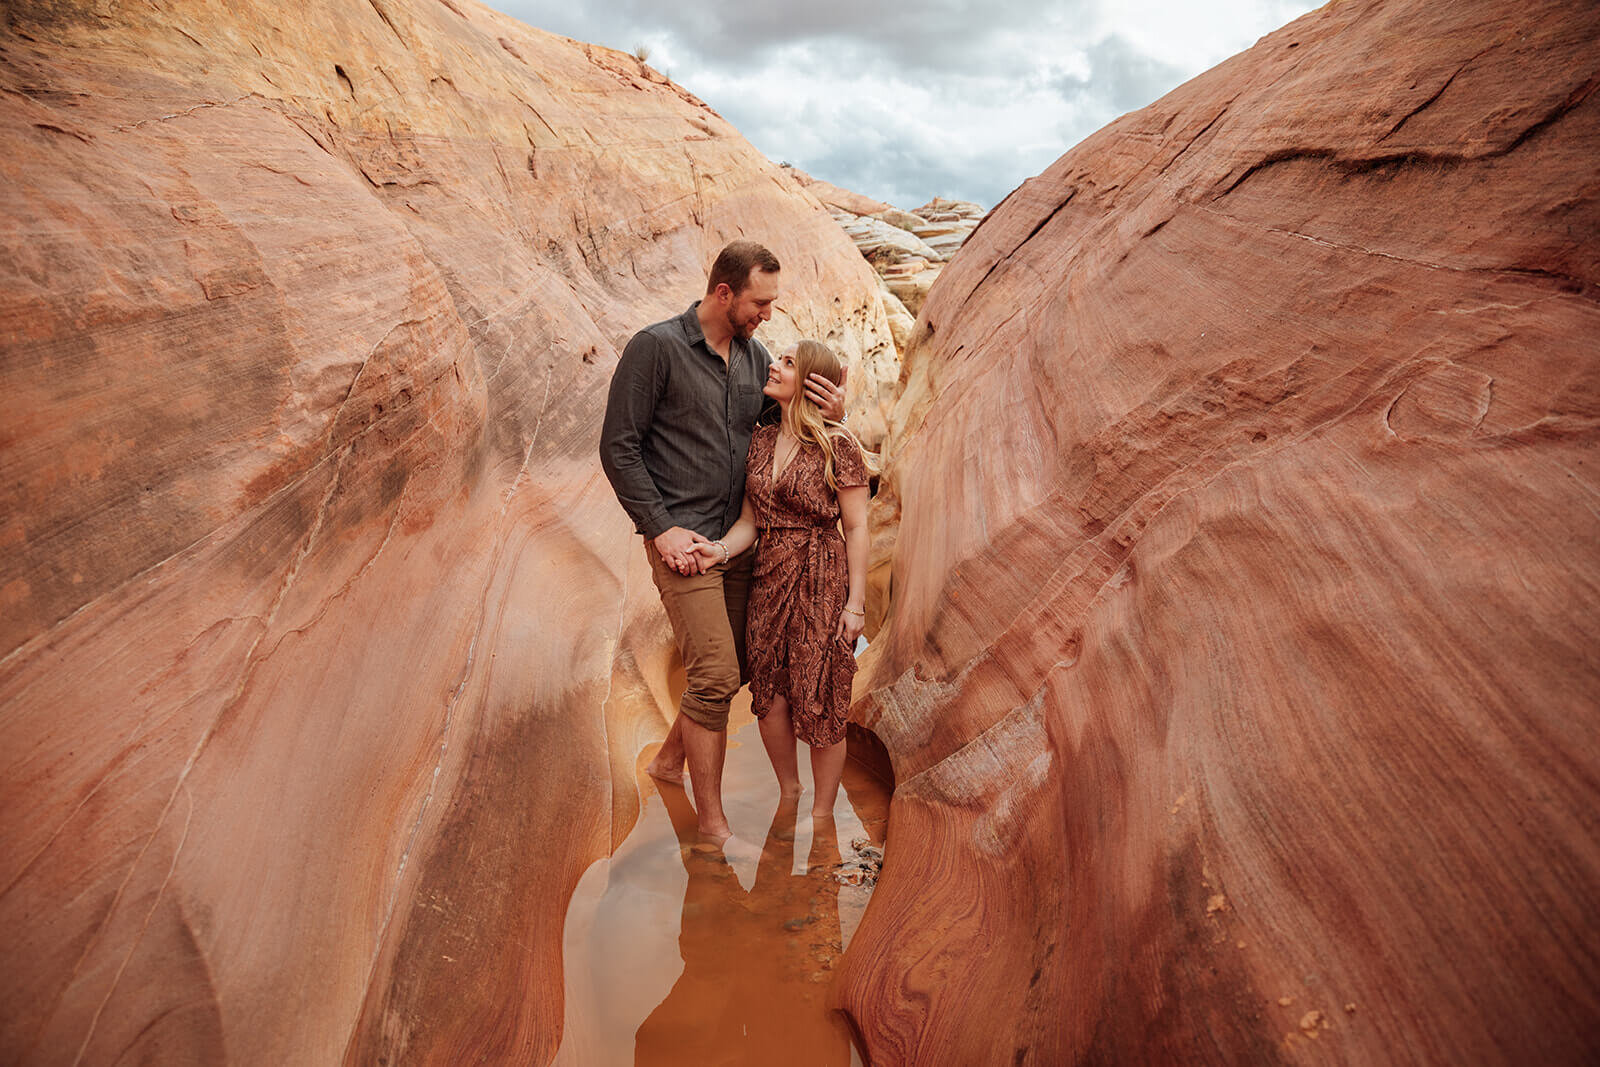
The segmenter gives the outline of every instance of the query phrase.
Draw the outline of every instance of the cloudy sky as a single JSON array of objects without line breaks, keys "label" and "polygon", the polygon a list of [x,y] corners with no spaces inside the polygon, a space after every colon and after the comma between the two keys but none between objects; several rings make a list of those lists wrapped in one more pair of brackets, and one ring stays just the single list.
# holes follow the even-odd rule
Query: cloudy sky
[{"label": "cloudy sky", "polygon": [[1045,168],[1069,147],[1124,112],[1143,106],[1189,78],[1253,44],[1257,38],[1319,5],[1307,0],[988,0],[927,0],[915,5],[870,0],[809,0],[780,4],[767,0],[489,0],[491,5],[536,27],[627,51],[648,47],[650,64],[706,101],[770,158],[791,163],[815,176],[909,209],[939,195],[994,205],[1021,181]]}]

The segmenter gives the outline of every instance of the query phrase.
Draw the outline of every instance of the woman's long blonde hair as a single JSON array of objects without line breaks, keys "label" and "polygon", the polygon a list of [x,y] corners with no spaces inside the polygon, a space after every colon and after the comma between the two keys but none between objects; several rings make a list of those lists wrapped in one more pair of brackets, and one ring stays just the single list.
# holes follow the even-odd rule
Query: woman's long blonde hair
[{"label": "woman's long blonde hair", "polygon": [[[797,341],[795,355],[795,396],[784,411],[783,426],[803,444],[814,444],[823,450],[825,479],[829,487],[836,492],[838,488],[834,466],[834,437],[847,435],[855,442],[854,436],[842,424],[828,424],[818,407],[807,396],[804,386],[809,374],[817,373],[837,385],[843,377],[844,363],[829,346],[819,341],[806,339]],[[871,454],[861,449],[871,474],[873,466]]]}]

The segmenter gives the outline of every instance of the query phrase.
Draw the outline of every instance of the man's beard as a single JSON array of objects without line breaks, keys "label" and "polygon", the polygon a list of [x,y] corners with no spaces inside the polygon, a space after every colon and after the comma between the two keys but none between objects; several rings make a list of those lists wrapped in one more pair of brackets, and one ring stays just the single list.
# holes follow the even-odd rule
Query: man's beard
[{"label": "man's beard", "polygon": [[731,309],[727,314],[727,321],[733,336],[743,339],[752,338],[755,331],[759,326],[761,319],[757,316],[741,324],[735,317],[734,313]]}]

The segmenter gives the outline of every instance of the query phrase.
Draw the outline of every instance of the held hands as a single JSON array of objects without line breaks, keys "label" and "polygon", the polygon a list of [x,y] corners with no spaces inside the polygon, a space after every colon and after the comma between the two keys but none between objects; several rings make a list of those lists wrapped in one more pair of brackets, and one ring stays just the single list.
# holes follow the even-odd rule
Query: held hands
[{"label": "held hands", "polygon": [[843,368],[841,375],[841,382],[836,385],[821,375],[814,372],[807,377],[805,384],[806,395],[820,410],[825,420],[836,423],[842,420],[845,412],[845,396],[844,387],[847,381],[848,368]]},{"label": "held hands", "polygon": [[865,617],[864,611],[859,610],[851,611],[852,605],[847,605],[841,612],[838,626],[836,630],[836,636],[845,639],[853,648],[864,629]]},{"label": "held hands", "polygon": [[725,544],[721,542],[709,542],[702,540],[695,543],[692,548],[699,560],[701,568],[699,574],[719,564],[727,562],[730,556]]},{"label": "held hands", "polygon": [[[664,562],[675,571],[684,576],[702,574],[715,559],[708,561],[698,553],[698,548],[710,545],[702,535],[675,525],[656,537],[654,543]],[[718,550],[712,548],[713,557],[719,555]]]}]

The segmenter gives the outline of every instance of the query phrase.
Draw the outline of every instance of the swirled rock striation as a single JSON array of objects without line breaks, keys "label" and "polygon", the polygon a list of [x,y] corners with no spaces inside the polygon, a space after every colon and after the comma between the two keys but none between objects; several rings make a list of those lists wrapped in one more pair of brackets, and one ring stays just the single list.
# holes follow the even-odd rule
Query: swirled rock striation
[{"label": "swirled rock striation", "polygon": [[9,4],[0,37],[0,376],[7,402],[0,444],[0,917],[9,942],[0,976],[0,1058],[9,1063],[546,1063],[560,1040],[562,915],[573,884],[634,820],[634,758],[670,710],[666,627],[636,540],[599,470],[594,448],[610,370],[632,330],[687,307],[718,247],[741,234],[768,241],[786,265],[784,295],[766,339],[824,336],[856,361],[894,357],[874,274],[829,216],[703,103],[631,56],[532,30],[471,0],[332,0],[315,4]]},{"label": "swirled rock striation", "polygon": [[997,206],[943,272],[920,313],[889,438],[881,510],[899,514],[888,619],[869,651],[856,711],[887,745],[898,778],[883,877],[845,962],[840,996],[877,1063],[1582,1062],[1592,1057],[1600,1010],[1600,833],[1600,301],[1600,23],[1591,4],[1376,1],[1330,4],[1086,140]]}]

